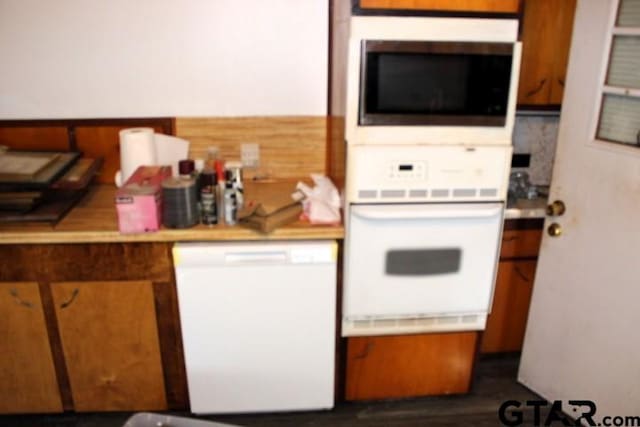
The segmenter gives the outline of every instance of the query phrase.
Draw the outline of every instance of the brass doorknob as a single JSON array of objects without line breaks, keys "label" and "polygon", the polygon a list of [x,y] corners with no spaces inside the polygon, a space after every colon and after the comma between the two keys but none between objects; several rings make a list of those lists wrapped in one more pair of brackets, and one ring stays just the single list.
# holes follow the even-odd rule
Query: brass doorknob
[{"label": "brass doorknob", "polygon": [[548,234],[552,237],[557,237],[561,235],[562,233],[562,227],[557,223],[554,223],[550,224],[547,230]]},{"label": "brass doorknob", "polygon": [[547,206],[546,212],[548,216],[560,216],[564,214],[566,210],[565,203],[560,200],[555,200],[555,201]]}]

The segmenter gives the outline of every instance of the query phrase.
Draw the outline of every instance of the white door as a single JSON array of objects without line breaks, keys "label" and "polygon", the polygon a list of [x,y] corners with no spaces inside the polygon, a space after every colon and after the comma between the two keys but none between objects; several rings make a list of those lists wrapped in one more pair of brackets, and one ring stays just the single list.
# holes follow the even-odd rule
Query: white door
[{"label": "white door", "polygon": [[567,81],[561,117],[557,153],[551,189],[551,200],[562,200],[566,207],[565,215],[546,218],[545,228],[556,222],[563,232],[557,238],[544,234],[519,373],[519,381],[548,400],[589,399],[597,405],[596,419],[606,416],[640,416],[640,249],[640,124],[640,0],[620,0],[620,17],[617,0],[579,0],[577,7]]}]

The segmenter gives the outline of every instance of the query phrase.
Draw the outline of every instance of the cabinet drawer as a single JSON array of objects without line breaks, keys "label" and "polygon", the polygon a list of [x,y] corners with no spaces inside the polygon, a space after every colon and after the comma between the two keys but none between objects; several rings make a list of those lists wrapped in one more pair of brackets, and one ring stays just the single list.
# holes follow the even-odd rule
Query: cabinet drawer
[{"label": "cabinet drawer", "polygon": [[394,399],[420,396],[465,393],[469,391],[476,351],[478,332],[472,332],[354,337],[347,339],[346,384],[346,400]]},{"label": "cabinet drawer", "polygon": [[530,229],[526,230],[504,230],[502,238],[502,244],[500,256],[501,259],[532,257],[537,257],[539,252],[540,243],[542,235],[542,229]]}]

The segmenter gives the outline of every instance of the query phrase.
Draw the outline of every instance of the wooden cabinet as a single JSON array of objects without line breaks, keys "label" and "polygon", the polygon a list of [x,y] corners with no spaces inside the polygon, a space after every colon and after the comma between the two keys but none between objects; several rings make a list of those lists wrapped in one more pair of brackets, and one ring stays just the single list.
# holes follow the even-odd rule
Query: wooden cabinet
[{"label": "wooden cabinet", "polygon": [[525,0],[523,18],[521,24],[521,28],[523,48],[518,96],[518,105],[523,106],[545,106],[561,104],[563,95],[576,4],[576,0]]},{"label": "wooden cabinet", "polygon": [[0,354],[0,395],[18,394],[0,404],[0,413],[17,412],[41,412],[66,410],[89,411],[185,410],[188,403],[177,301],[169,243],[112,243],[99,244],[4,245],[0,247],[0,306],[3,315],[0,321],[0,342],[9,344]]},{"label": "wooden cabinet", "polygon": [[535,275],[536,262],[543,230],[537,229],[504,230],[501,253],[491,312],[487,320],[487,325],[482,337],[481,349],[483,353],[510,352],[520,351],[522,347]]},{"label": "wooden cabinet", "polygon": [[481,12],[504,13],[517,13],[519,10],[520,0],[360,0],[360,7],[364,9],[395,9],[418,10],[450,11],[463,12]]},{"label": "wooden cabinet", "polygon": [[0,288],[0,378],[0,413],[41,413],[62,411],[62,403],[57,380],[38,284],[34,282],[1,282]]},{"label": "wooden cabinet", "polygon": [[0,145],[4,145],[13,149],[28,150],[48,150],[67,151],[70,147],[68,139],[68,129],[63,126],[35,126],[27,124],[21,126],[19,125],[3,127],[0,121]]},{"label": "wooden cabinet", "polygon": [[483,335],[481,350],[486,353],[521,351],[533,286],[536,264],[536,260],[506,260],[500,261],[493,301],[492,311],[487,320],[486,330]]},{"label": "wooden cabinet", "polygon": [[362,400],[411,397],[430,395],[455,394],[469,392],[472,370],[475,357],[478,332],[464,332],[462,333],[442,333],[390,336],[353,337],[347,339],[346,384],[345,400]]},{"label": "wooden cabinet", "polygon": [[108,282],[74,282],[52,283],[51,287],[60,336],[70,384],[75,411],[93,411],[167,409],[159,344],[152,281],[112,281]]}]

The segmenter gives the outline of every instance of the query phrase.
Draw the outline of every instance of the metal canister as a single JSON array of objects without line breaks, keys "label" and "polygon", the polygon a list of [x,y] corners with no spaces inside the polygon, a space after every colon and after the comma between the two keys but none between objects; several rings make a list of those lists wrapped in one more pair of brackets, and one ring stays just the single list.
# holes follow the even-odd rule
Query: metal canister
[{"label": "metal canister", "polygon": [[199,221],[199,214],[197,204],[197,193],[195,180],[191,179],[167,178],[162,184],[163,223],[165,227],[172,228],[187,228],[196,225]]}]

